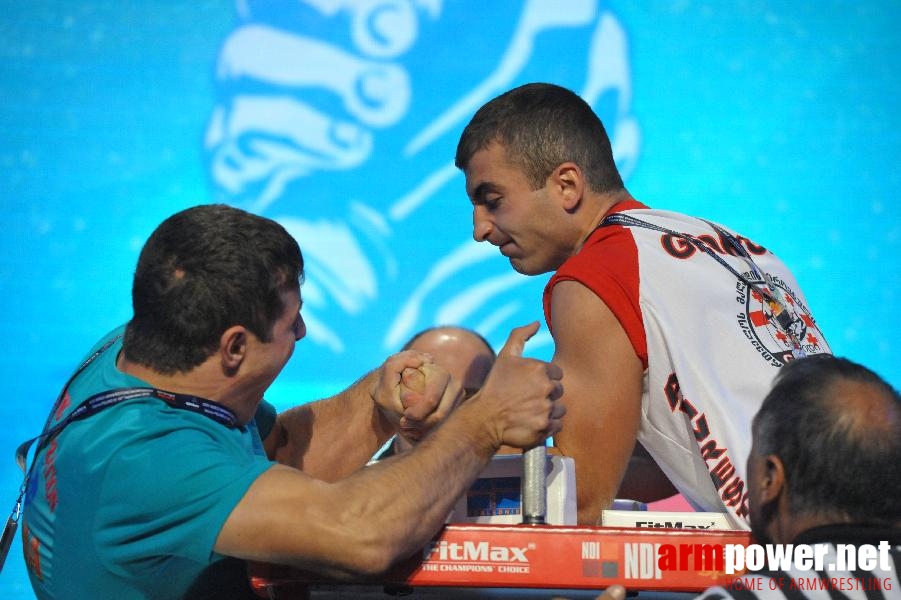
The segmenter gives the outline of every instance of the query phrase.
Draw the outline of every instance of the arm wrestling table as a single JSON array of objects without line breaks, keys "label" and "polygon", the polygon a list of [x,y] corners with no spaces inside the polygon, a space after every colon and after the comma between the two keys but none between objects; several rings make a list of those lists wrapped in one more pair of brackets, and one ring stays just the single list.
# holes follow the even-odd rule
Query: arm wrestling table
[{"label": "arm wrestling table", "polygon": [[[548,590],[549,598],[555,590],[600,590],[619,583],[631,592],[699,592],[713,585],[727,583],[738,575],[727,575],[714,558],[728,544],[749,545],[750,535],[748,531],[710,528],[714,524],[699,517],[710,513],[667,514],[666,519],[652,517],[664,513],[636,512],[642,527],[575,526],[574,468],[570,459],[551,455],[541,462],[538,470],[520,455],[498,456],[458,504],[448,523],[421,552],[397,564],[376,580],[336,581],[288,567],[258,563],[249,565],[251,586],[258,597],[274,599],[307,599],[310,586],[382,585],[388,594],[405,595],[416,589],[435,590],[429,598],[465,596],[451,593],[451,589],[470,590],[469,598],[481,596],[475,591],[494,589]],[[661,569],[658,558],[664,545],[683,559],[674,568]],[[547,490],[552,524],[543,524],[547,500],[540,492],[535,500],[536,477],[542,491]],[[510,477],[513,469],[523,478]]]}]

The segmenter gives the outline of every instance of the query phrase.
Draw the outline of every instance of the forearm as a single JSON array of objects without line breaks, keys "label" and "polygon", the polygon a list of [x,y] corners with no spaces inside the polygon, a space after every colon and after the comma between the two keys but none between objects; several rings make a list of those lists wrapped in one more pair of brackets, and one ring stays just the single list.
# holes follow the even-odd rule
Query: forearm
[{"label": "forearm", "polygon": [[[481,413],[466,407],[432,432],[410,452],[364,469],[337,483],[319,482],[284,467],[275,467],[258,480],[229,520],[230,527],[221,534],[217,551],[244,558],[284,564],[333,576],[350,575],[370,575],[382,572],[397,561],[416,552],[440,529],[458,497],[468,488],[500,446],[493,432],[486,429]],[[253,532],[252,536],[237,535],[240,530]]]},{"label": "forearm", "polygon": [[445,521],[457,500],[478,476],[498,449],[499,443],[486,431],[478,411],[468,407],[460,407],[454,416],[427,436],[410,452],[370,467],[343,483],[348,489],[347,494],[359,502],[358,509],[369,515],[364,521],[370,529],[367,533],[370,542],[388,546],[387,551],[398,558],[407,556],[420,549]]},{"label": "forearm", "polygon": [[[558,433],[565,408],[554,400],[560,397],[562,372],[554,365],[520,356],[523,346],[538,324],[514,329],[480,393],[456,409],[445,422],[432,429],[412,451],[359,471],[342,480],[333,483],[317,480],[287,466],[274,465],[255,481],[228,518],[217,539],[216,552],[241,558],[287,564],[333,575],[337,573],[376,574],[420,549],[441,527],[457,499],[464,493],[503,443],[527,449]],[[400,364],[389,370],[388,376],[377,379],[381,403],[402,369],[417,366]],[[458,393],[442,397],[449,402],[457,400]],[[412,406],[418,404],[414,396],[404,395]]]},{"label": "forearm", "polygon": [[343,479],[363,466],[394,432],[374,403],[370,393],[371,382],[376,375],[372,371],[346,390],[332,397],[293,408],[281,413],[277,418],[275,431],[266,441],[266,447],[270,457],[279,462],[298,468],[314,478],[330,481]]}]

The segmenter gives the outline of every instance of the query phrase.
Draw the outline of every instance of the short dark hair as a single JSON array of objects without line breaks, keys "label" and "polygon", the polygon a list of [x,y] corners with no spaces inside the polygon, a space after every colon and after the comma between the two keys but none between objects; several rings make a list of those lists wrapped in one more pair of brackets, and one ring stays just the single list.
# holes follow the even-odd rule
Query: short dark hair
[{"label": "short dark hair", "polygon": [[509,160],[524,172],[534,189],[543,186],[548,176],[563,162],[574,162],[583,170],[589,185],[596,192],[618,191],[624,187],[615,163],[610,142],[603,124],[587,102],[570,90],[556,85],[544,83],[531,83],[513,89],[493,99],[479,109],[464,130],[457,146],[455,164],[460,170],[465,170],[474,154],[495,142],[501,143],[505,149]]},{"label": "short dark hair", "polygon": [[126,328],[123,347],[126,358],[165,374],[188,371],[204,362],[217,348],[221,334],[232,325],[243,325],[264,342],[271,340],[272,327],[285,310],[281,296],[282,292],[298,289],[303,276],[303,260],[297,241],[277,222],[226,205],[210,204],[186,209],[166,219],[151,235],[141,252],[135,272],[132,292],[134,315]]},{"label": "short dark hair", "polygon": [[782,368],[754,420],[755,453],[760,456],[777,455],[785,467],[791,511],[798,513],[846,515],[857,522],[895,523],[901,515],[901,479],[896,472],[901,460],[901,398],[896,390],[872,371],[847,359],[826,355],[815,355],[790,362]]}]

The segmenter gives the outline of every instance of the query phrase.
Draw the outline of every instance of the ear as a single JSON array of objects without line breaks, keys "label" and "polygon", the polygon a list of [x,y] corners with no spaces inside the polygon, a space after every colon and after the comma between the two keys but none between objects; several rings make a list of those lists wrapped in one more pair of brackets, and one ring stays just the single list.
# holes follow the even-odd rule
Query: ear
[{"label": "ear", "polygon": [[580,203],[586,188],[586,184],[584,175],[580,167],[576,164],[572,162],[563,162],[550,175],[548,183],[553,194],[561,200],[562,206],[566,211],[571,212],[575,210]]},{"label": "ear", "polygon": [[779,457],[775,455],[769,455],[763,458],[763,467],[761,470],[758,485],[758,496],[757,501],[763,505],[772,503],[778,501],[786,486],[785,468]]},{"label": "ear", "polygon": [[242,363],[246,355],[248,347],[248,332],[244,326],[232,326],[223,333],[220,339],[219,354],[223,367],[226,372],[234,372]]}]

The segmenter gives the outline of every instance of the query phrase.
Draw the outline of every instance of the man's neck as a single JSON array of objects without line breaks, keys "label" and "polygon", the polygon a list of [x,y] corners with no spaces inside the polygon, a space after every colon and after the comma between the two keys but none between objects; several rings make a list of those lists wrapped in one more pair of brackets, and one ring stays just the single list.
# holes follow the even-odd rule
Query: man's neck
[{"label": "man's neck", "polygon": [[791,543],[800,535],[809,530],[828,525],[848,524],[852,521],[849,516],[830,512],[813,513],[809,512],[800,513],[789,510],[786,503],[782,508],[779,515],[771,522],[768,533],[769,537],[776,543]]},{"label": "man's neck", "polygon": [[612,208],[623,201],[635,200],[625,188],[616,191],[600,194],[595,194],[596,201],[592,203],[593,205],[589,216],[584,222],[586,225],[583,231],[582,239],[577,248],[580,249],[591,235],[595,231]]},{"label": "man's neck", "polygon": [[864,544],[877,545],[880,541],[885,540],[892,546],[901,545],[901,529],[894,525],[876,522],[859,522],[847,521],[820,525],[806,530],[795,536],[791,542],[795,544],[811,544],[828,542],[860,545]]},{"label": "man's neck", "polygon": [[117,359],[116,366],[119,371],[137,378],[161,390],[194,396],[219,403],[235,412],[240,423],[245,424],[253,416],[253,412],[249,412],[247,406],[236,397],[227,379],[215,371],[218,366],[209,361],[203,363],[187,372],[177,372],[173,374],[163,374],[150,367],[128,360],[122,352]]}]

